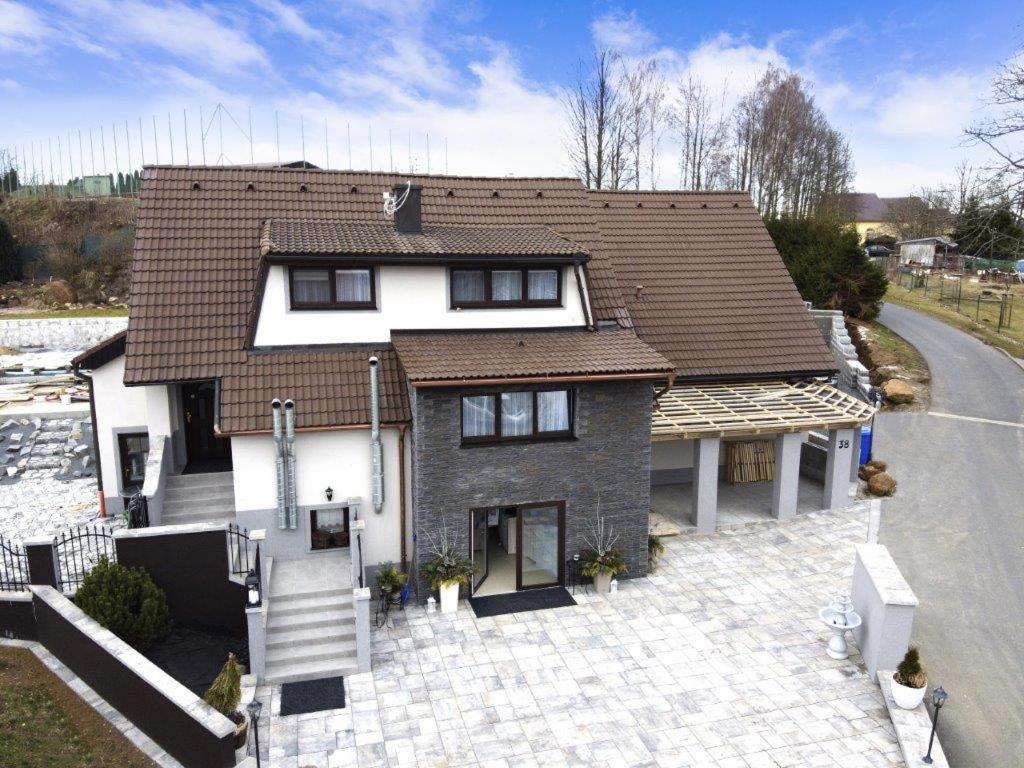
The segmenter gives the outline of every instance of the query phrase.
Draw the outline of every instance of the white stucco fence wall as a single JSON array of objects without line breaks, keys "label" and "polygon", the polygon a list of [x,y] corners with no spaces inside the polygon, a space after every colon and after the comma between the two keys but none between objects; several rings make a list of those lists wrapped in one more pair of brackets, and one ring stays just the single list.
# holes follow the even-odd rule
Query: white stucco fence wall
[{"label": "white stucco fence wall", "polygon": [[52,349],[85,350],[118,333],[127,327],[128,317],[98,317],[88,318],[26,319],[0,320],[0,346],[18,349]]}]

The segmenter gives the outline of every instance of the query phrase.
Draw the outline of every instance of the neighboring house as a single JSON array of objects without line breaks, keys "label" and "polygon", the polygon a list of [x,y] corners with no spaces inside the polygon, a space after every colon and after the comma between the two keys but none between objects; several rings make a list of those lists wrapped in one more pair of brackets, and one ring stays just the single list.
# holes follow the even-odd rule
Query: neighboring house
[{"label": "neighboring house", "polygon": [[944,235],[897,241],[900,264],[917,264],[928,267],[945,267],[960,263],[960,256],[958,250],[958,244]]},{"label": "neighboring house", "polygon": [[[573,179],[462,178],[294,169],[158,167],[146,168],[138,215],[128,332],[78,357],[76,368],[91,378],[103,496],[111,513],[141,487],[154,525],[227,520],[267,532],[262,554],[274,557],[270,613],[274,622],[275,580],[313,578],[360,528],[362,563],[400,562],[415,574],[442,535],[476,565],[471,591],[483,594],[567,583],[573,555],[588,547],[600,516],[613,528],[632,577],[646,574],[651,483],[675,485],[699,531],[714,531],[726,440],[773,440],[775,476],[763,507],[780,518],[795,514],[802,453],[819,454],[825,481],[819,508],[847,503],[860,431],[872,408],[827,385],[837,367],[746,193],[589,192]],[[314,658],[292,658],[275,673],[268,649],[267,678],[281,680],[310,673]],[[392,217],[382,212],[382,192],[402,203]]]},{"label": "neighboring house", "polygon": [[927,201],[917,196],[893,197],[880,197],[874,193],[848,193],[841,196],[840,208],[847,221],[855,226],[861,243],[869,241],[890,245],[887,239],[899,238],[900,234],[893,225],[901,216],[915,212],[920,216],[926,215],[922,211],[933,211],[931,218],[952,220],[949,213],[943,209],[930,209]]}]

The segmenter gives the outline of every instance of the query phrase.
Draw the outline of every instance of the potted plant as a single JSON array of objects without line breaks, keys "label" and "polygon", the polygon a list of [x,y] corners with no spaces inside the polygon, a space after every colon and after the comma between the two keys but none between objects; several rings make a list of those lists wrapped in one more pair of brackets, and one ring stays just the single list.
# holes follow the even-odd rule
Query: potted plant
[{"label": "potted plant", "polygon": [[384,597],[389,597],[396,593],[401,593],[408,579],[408,575],[398,569],[392,562],[388,561],[381,564],[378,568],[376,576],[376,581],[378,588]]},{"label": "potted plant", "polygon": [[650,573],[654,571],[660,558],[665,553],[665,546],[660,537],[652,535],[648,535],[648,564]]},{"label": "potted plant", "polygon": [[233,653],[229,653],[227,660],[217,676],[203,697],[204,701],[236,724],[234,748],[239,749],[245,746],[246,742],[248,723],[244,714],[237,709],[241,696],[241,678],[244,673],[242,666],[238,663]]},{"label": "potted plant", "polygon": [[581,565],[580,572],[584,575],[592,578],[597,592],[601,594],[609,594],[612,577],[628,571],[622,552],[614,546],[619,537],[610,525],[606,527],[604,517],[599,516],[592,538],[584,537],[584,542],[590,547],[580,554]]},{"label": "potted plant", "polygon": [[439,592],[442,613],[453,613],[457,611],[460,585],[468,585],[474,572],[473,564],[459,553],[449,538],[446,527],[443,527],[439,539],[430,538],[428,546],[432,557],[421,567],[421,574],[431,588]]},{"label": "potted plant", "polygon": [[908,650],[903,660],[898,666],[893,675],[892,684],[892,693],[895,703],[901,708],[911,710],[915,709],[923,700],[927,684],[927,675],[919,659],[919,650],[912,645]]}]

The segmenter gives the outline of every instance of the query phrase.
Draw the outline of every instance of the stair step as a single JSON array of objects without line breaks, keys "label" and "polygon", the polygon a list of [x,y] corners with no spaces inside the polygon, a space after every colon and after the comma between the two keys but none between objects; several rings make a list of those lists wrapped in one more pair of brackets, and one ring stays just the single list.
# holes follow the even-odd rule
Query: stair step
[{"label": "stair step", "polygon": [[321,612],[342,609],[351,609],[353,604],[351,592],[347,595],[317,596],[287,601],[276,602],[272,596],[269,611],[270,617],[306,614],[313,614]]},{"label": "stair step", "polygon": [[234,502],[234,488],[230,486],[225,488],[206,487],[182,489],[167,489],[165,493],[165,501],[174,501],[202,503],[206,501],[223,501]]},{"label": "stair step", "polygon": [[353,660],[323,660],[275,665],[267,664],[266,675],[266,682],[272,684],[279,684],[331,677],[352,675],[358,673],[358,664]]},{"label": "stair step", "polygon": [[340,625],[336,627],[319,627],[307,629],[283,629],[267,636],[266,645],[268,651],[273,648],[289,647],[296,644],[313,646],[322,643],[355,640],[355,626]]},{"label": "stair step", "polygon": [[342,627],[355,623],[355,612],[352,608],[345,610],[326,610],[309,613],[282,616],[272,615],[268,616],[267,627],[267,634],[285,632],[292,630],[307,629],[329,627]]},{"label": "stair step", "polygon": [[233,486],[233,472],[219,472],[215,473],[189,474],[185,475],[170,475],[166,479],[168,489],[209,487]]},{"label": "stair step", "polygon": [[345,596],[351,602],[352,586],[343,586],[336,588],[332,588],[307,592],[292,592],[285,594],[275,594],[271,584],[270,591],[270,596],[273,605],[279,605],[304,600],[310,598],[314,598],[336,596]]},{"label": "stair step", "polygon": [[229,502],[220,501],[213,503],[197,503],[189,501],[176,501],[166,502],[165,500],[164,510],[171,513],[181,513],[204,512],[229,513],[233,515],[235,509],[233,501]]},{"label": "stair step", "polygon": [[300,644],[289,646],[267,648],[266,655],[266,664],[275,666],[307,662],[333,660],[340,663],[348,661],[355,662],[357,657],[356,643],[354,638],[350,640],[325,642],[316,644]]},{"label": "stair step", "polygon": [[233,520],[235,515],[233,510],[215,510],[211,511],[203,510],[190,512],[176,511],[169,511],[165,509],[161,514],[161,525],[173,525],[208,522],[216,522]]}]

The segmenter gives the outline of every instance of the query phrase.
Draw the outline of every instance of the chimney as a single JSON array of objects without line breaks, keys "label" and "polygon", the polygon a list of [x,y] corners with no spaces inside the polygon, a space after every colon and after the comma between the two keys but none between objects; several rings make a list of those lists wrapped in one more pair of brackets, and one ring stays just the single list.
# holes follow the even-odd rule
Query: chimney
[{"label": "chimney", "polygon": [[404,203],[395,211],[394,218],[396,230],[401,233],[422,233],[421,208],[421,186],[416,184],[408,185],[396,184],[392,190],[396,200],[400,200],[408,193]]}]

